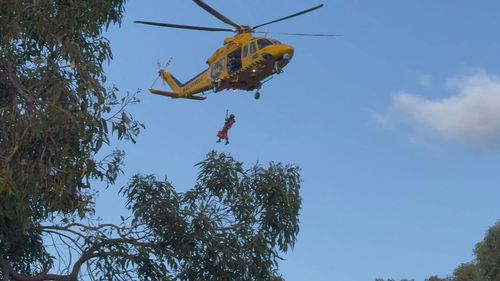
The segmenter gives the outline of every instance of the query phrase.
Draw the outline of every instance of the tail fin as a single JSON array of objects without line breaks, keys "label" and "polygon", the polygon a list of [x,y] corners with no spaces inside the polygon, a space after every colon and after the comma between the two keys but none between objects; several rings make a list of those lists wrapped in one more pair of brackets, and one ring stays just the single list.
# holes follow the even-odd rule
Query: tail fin
[{"label": "tail fin", "polygon": [[167,84],[171,87],[174,92],[181,92],[181,90],[183,86],[183,84],[178,81],[170,72],[162,70],[161,72],[163,80],[167,82]]}]

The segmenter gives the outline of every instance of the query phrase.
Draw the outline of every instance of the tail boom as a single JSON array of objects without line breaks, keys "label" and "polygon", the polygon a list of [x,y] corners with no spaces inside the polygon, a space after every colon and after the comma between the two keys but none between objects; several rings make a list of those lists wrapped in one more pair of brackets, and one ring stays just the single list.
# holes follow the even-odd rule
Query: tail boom
[{"label": "tail boom", "polygon": [[161,70],[161,74],[162,78],[172,89],[174,94],[178,97],[186,98],[195,94],[206,91],[211,89],[212,84],[212,80],[210,77],[208,69],[202,72],[187,82],[183,83],[179,82],[170,72]]}]

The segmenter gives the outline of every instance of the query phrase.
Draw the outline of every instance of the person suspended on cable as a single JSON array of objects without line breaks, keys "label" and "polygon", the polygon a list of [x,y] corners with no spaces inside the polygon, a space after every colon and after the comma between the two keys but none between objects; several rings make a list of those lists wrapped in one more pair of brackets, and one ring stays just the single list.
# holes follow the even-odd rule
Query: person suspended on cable
[{"label": "person suspended on cable", "polygon": [[234,114],[230,114],[228,118],[227,114],[226,112],[225,124],[222,130],[218,131],[217,136],[219,138],[217,142],[221,142],[222,139],[226,140],[225,145],[229,144],[228,132],[229,130],[233,125],[236,121],[235,120],[235,116]]}]

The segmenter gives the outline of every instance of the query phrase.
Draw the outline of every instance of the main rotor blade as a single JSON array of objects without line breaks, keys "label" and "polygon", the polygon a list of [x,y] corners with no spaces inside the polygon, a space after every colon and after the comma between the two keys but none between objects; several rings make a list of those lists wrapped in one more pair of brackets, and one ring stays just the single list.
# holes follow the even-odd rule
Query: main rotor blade
[{"label": "main rotor blade", "polygon": [[333,37],[342,36],[344,35],[338,34],[324,34],[306,33],[291,33],[273,32],[255,32],[253,33],[266,34],[272,34],[281,35],[300,36],[308,36],[327,37]]},{"label": "main rotor blade", "polygon": [[263,26],[282,21],[298,16],[311,12],[320,8],[324,6],[325,5],[321,4],[319,5],[314,7],[288,16],[275,20],[258,25],[253,27],[253,29],[256,29]]},{"label": "main rotor blade", "polygon": [[214,28],[210,27],[194,26],[186,25],[172,24],[155,22],[141,21],[134,21],[134,23],[156,26],[183,29],[197,30],[208,31],[224,31],[233,32],[233,30],[232,29],[224,28]]},{"label": "main rotor blade", "polygon": [[230,25],[238,29],[239,27],[239,25],[229,19],[211,7],[202,1],[200,0],[193,0],[195,3],[205,10],[225,23]]}]

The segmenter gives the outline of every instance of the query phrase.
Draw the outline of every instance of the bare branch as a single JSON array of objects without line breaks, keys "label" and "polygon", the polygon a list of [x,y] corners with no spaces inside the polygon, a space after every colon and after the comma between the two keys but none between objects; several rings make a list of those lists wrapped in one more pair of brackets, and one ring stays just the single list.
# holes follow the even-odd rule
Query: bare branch
[{"label": "bare branch", "polygon": [[44,281],[48,280],[61,281],[78,281],[75,279],[71,279],[70,276],[64,275],[48,274],[46,271],[38,275],[32,276],[28,276],[20,274],[13,270],[12,266],[8,261],[3,258],[0,258],[0,261],[2,265],[3,273],[3,281],[9,281],[9,276],[15,281]]}]

